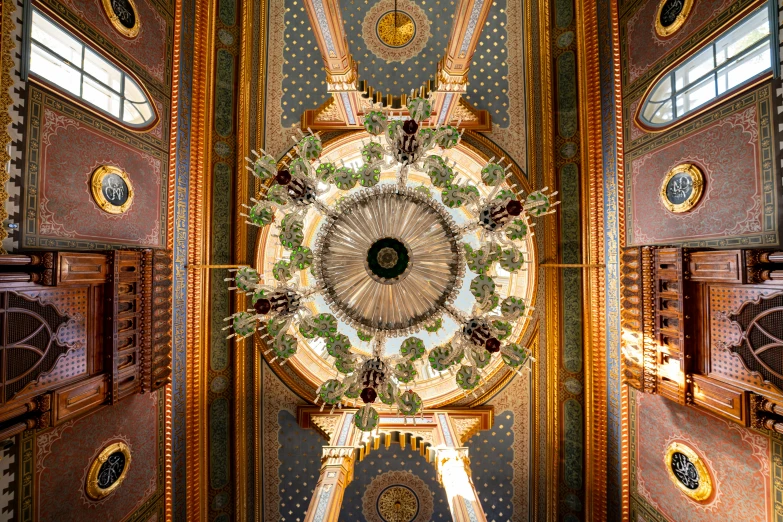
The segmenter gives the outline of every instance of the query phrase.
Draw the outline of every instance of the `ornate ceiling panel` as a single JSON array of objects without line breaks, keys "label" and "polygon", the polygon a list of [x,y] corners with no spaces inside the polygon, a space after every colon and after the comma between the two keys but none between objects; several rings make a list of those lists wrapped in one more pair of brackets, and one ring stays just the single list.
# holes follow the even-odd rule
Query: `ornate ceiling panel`
[{"label": "ornate ceiling panel", "polygon": [[[414,27],[413,35],[407,42],[396,48],[383,43],[385,25],[382,21],[385,14],[393,10],[394,0],[350,0],[342,7],[345,30],[351,51],[358,66],[358,77],[385,94],[399,95],[420,87],[428,80],[434,80],[437,72],[437,64],[446,51],[456,6],[456,0],[420,0],[416,1],[398,0],[398,10],[407,16]],[[400,44],[405,40],[400,33],[411,25],[405,21],[398,21],[399,30],[397,34]]]},{"label": "ornate ceiling panel", "polygon": [[[497,0],[492,2],[492,6],[484,26],[470,67],[466,98],[475,108],[489,111],[493,122],[503,129],[509,127],[509,90],[508,67],[509,42],[507,33],[508,21],[506,10],[507,0]],[[512,29],[522,31],[521,26]],[[521,53],[520,47],[514,52]]]},{"label": "ornate ceiling panel", "polygon": [[302,114],[305,110],[317,108],[329,98],[321,54],[303,0],[285,0],[284,31],[284,45],[282,75],[283,100],[269,100],[283,105],[279,123],[286,128],[299,123]]}]

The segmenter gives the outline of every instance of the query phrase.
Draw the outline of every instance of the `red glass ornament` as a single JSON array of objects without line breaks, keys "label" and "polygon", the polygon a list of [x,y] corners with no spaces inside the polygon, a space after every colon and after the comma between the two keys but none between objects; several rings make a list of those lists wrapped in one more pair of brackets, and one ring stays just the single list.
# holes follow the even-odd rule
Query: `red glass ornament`
[{"label": "red glass ornament", "polygon": [[496,337],[492,337],[486,340],[485,346],[486,350],[491,353],[496,353],[500,351],[501,343]]},{"label": "red glass ornament", "polygon": [[366,387],[361,392],[360,396],[363,402],[367,404],[373,403],[377,397],[377,393],[375,389],[371,387]]},{"label": "red glass ornament", "polygon": [[521,214],[523,207],[521,203],[517,200],[510,200],[506,206],[506,209],[509,215],[515,216],[519,216]]},{"label": "red glass ornament", "polygon": [[254,308],[258,314],[263,315],[267,314],[271,309],[271,302],[267,299],[263,298],[257,300],[254,305]]},{"label": "red glass ornament", "polygon": [[291,182],[292,177],[288,169],[280,169],[275,177],[276,182],[281,185],[286,185]]}]

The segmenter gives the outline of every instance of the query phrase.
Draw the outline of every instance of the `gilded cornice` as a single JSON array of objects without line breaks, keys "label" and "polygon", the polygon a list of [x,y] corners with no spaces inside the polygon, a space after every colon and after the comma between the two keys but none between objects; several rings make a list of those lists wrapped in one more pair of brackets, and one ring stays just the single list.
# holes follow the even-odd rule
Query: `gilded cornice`
[{"label": "gilded cornice", "polygon": [[[171,99],[169,149],[168,193],[167,198],[168,205],[167,212],[167,249],[173,250],[174,234],[174,215],[177,165],[175,152],[178,132],[179,110],[179,83],[176,79],[180,78],[180,65],[182,29],[182,0],[177,0],[176,4],[173,37],[173,62]],[[173,465],[172,434],[173,386],[169,384],[165,388],[164,396],[165,422],[164,463],[165,475],[164,485],[165,507],[165,516],[166,522],[171,522],[173,518],[173,500],[172,479]]]},{"label": "gilded cornice", "polygon": [[[197,2],[194,41],[191,116],[188,233],[188,265],[202,264],[209,247],[209,237],[205,234],[204,221],[211,211],[211,206],[205,199],[205,186],[211,181],[210,170],[205,168],[209,160],[207,143],[210,137],[208,124],[211,120],[209,109],[213,94],[213,69],[212,53],[207,51],[213,47],[214,4]],[[188,516],[203,518],[208,510],[206,490],[207,458],[207,421],[206,394],[201,391],[205,385],[207,345],[205,338],[208,331],[202,327],[208,300],[204,298],[203,271],[190,269],[187,273],[187,391],[186,423],[187,473],[188,490],[187,503]]]},{"label": "gilded cornice", "polygon": [[[592,519],[606,519],[606,455],[605,450],[607,442],[606,407],[606,375],[605,290],[604,271],[600,269],[586,272],[584,295],[586,304],[584,314],[586,356],[585,377],[585,394],[592,399],[585,402],[585,448],[586,512]],[[578,17],[582,20],[577,25],[581,47],[581,66],[584,71],[579,86],[582,111],[580,118],[582,122],[582,161],[588,173],[582,184],[582,219],[589,223],[589,227],[583,234],[583,244],[590,247],[583,250],[583,263],[602,263],[604,258],[603,185],[600,78],[598,58],[599,41],[596,3],[577,6]]]},{"label": "gilded cornice", "polygon": [[[0,12],[0,29],[1,33],[0,40],[0,223],[4,223],[8,216],[6,205],[9,195],[6,189],[10,176],[8,169],[8,165],[11,158],[8,149],[11,139],[8,128],[11,122],[10,109],[11,111],[12,100],[8,92],[13,83],[11,76],[11,70],[14,64],[11,54],[15,46],[11,38],[15,26],[14,15],[16,8],[14,0],[3,0]],[[4,226],[0,226],[0,254],[7,254],[1,243],[9,236]]]}]

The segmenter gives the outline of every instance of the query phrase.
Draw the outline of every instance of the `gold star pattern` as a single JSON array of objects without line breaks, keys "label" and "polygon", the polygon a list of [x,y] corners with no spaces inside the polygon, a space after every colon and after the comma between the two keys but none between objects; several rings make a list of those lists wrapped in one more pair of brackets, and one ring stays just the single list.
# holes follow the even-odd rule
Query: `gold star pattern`
[{"label": "gold star pattern", "polygon": [[314,38],[312,28],[302,0],[286,0],[284,39],[285,45],[283,72],[283,110],[281,125],[288,126],[298,123],[304,110],[315,109],[323,104],[329,97],[326,84],[326,76],[320,51]]},{"label": "gold star pattern", "polygon": [[405,63],[387,62],[378,58],[368,50],[362,36],[362,23],[368,11],[376,0],[350,0],[341,4],[345,29],[351,52],[359,65],[359,78],[367,80],[374,89],[384,95],[389,94],[397,96],[404,93],[409,94],[412,89],[418,89],[428,80],[435,80],[438,60],[445,54],[458,0],[414,0],[416,4],[424,10],[430,22],[430,37],[424,50],[413,61],[408,59]]},{"label": "gold star pattern", "polygon": [[[475,52],[469,74],[468,91],[465,97],[476,109],[487,110],[492,117],[493,121],[503,127],[508,127],[508,85],[509,87],[506,44],[507,38],[507,19],[505,10],[506,0],[494,0]],[[517,81],[524,81],[520,77]]]}]

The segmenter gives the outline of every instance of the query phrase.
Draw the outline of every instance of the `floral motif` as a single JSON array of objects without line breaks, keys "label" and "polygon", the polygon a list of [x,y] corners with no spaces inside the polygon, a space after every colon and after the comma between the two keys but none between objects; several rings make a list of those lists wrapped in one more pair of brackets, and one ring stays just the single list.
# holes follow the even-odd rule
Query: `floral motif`
[{"label": "floral motif", "polygon": [[377,26],[383,16],[393,10],[395,6],[394,0],[381,0],[368,11],[362,24],[362,35],[368,49],[379,58],[391,62],[404,62],[409,59],[418,56],[425,47],[431,35],[430,28],[430,23],[423,9],[408,0],[397,0],[396,4],[398,11],[402,12],[412,20],[415,26],[415,33],[412,39],[406,44],[400,47],[390,47],[383,42],[378,35]]},{"label": "floral motif", "polygon": [[[431,520],[434,508],[432,499],[433,494],[423,480],[417,476],[407,471],[392,471],[376,476],[368,486],[362,499],[363,514],[367,522],[387,522],[394,519],[388,516],[386,502],[384,502],[396,494],[408,500],[414,497],[418,504],[418,514],[411,518],[404,518],[409,522],[425,522]],[[399,491],[403,489],[407,491]]]}]

